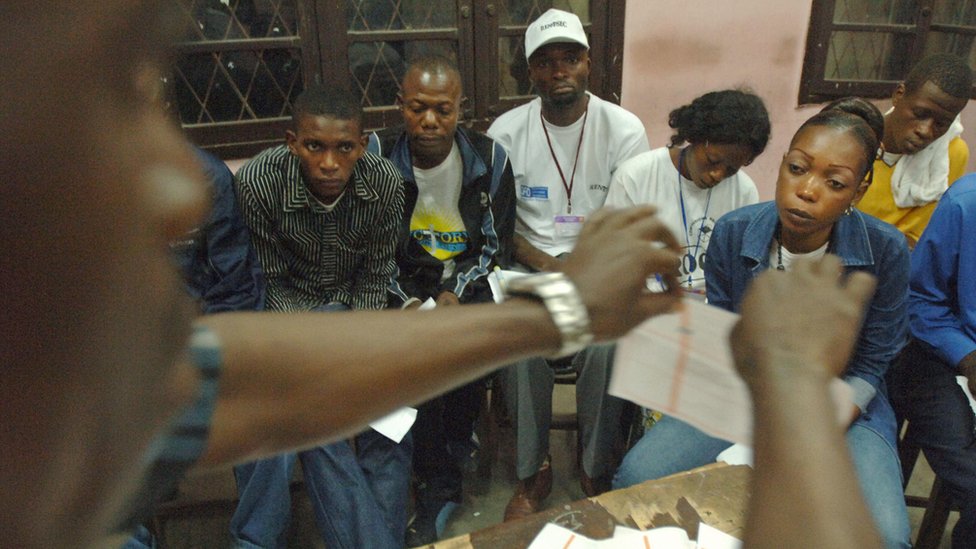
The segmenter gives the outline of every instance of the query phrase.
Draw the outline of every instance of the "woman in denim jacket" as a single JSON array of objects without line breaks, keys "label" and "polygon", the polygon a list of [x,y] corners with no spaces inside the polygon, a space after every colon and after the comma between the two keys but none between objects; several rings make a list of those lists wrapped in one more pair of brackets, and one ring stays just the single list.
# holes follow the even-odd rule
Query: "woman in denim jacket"
[{"label": "woman in denim jacket", "polygon": [[[878,110],[864,100],[847,100],[838,108],[830,106],[804,123],[794,136],[779,169],[775,200],[733,210],[717,222],[712,236],[706,266],[706,291],[709,304],[736,312],[750,280],[768,268],[786,270],[797,257],[816,259],[829,252],[841,258],[847,272],[862,270],[877,277],[877,289],[867,312],[856,348],[843,378],[853,390],[855,404],[846,436],[859,478],[862,492],[888,547],[909,547],[910,530],[902,492],[901,470],[896,450],[896,423],[884,386],[884,374],[906,339],[906,301],[909,260],[906,241],[894,227],[852,208],[870,184],[870,172],[882,132],[871,127],[881,118]],[[650,429],[626,456],[614,480],[615,489],[711,463],[732,443],[711,437],[681,421],[667,416]]]}]

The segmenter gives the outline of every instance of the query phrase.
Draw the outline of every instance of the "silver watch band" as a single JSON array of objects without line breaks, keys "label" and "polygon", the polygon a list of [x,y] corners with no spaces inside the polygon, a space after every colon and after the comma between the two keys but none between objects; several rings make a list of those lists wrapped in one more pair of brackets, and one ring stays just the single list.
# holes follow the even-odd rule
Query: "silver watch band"
[{"label": "silver watch band", "polygon": [[552,272],[523,276],[509,281],[505,289],[507,295],[529,296],[541,299],[562,337],[562,346],[553,357],[566,356],[580,351],[592,342],[593,336],[591,331],[588,312],[573,282],[562,272]]}]

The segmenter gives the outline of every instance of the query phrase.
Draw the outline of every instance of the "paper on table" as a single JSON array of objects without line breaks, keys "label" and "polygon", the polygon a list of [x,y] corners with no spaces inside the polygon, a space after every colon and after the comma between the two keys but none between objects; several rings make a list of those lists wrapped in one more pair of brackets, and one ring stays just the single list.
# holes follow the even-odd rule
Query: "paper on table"
[{"label": "paper on table", "polygon": [[753,451],[751,447],[744,444],[736,443],[720,453],[716,458],[716,462],[724,462],[730,465],[743,465],[754,466],[753,457]]},{"label": "paper on table", "polygon": [[594,540],[552,523],[547,523],[530,545],[528,549],[646,549],[650,547],[657,549],[695,549],[696,543],[689,540],[687,534],[683,529],[675,527],[664,527],[643,531],[617,526],[612,537],[604,540]]},{"label": "paper on table", "polygon": [[660,527],[642,531],[635,529],[624,527],[617,525],[613,537],[608,540],[603,540],[607,549],[620,547],[646,549],[692,549],[696,547],[696,543],[688,537],[687,532],[680,527]]},{"label": "paper on table", "polygon": [[743,545],[742,541],[722,531],[708,525],[700,522],[698,532],[697,549],[741,549]]},{"label": "paper on table", "polygon": [[371,428],[398,444],[409,431],[416,419],[417,413],[416,409],[408,407],[404,407],[399,409],[384,417],[369,424]]},{"label": "paper on table", "polygon": [[429,297],[418,307],[418,311],[432,310],[436,308],[436,302],[433,298]]},{"label": "paper on table", "polygon": [[[618,341],[609,393],[683,420],[711,435],[728,441],[751,444],[752,408],[748,388],[735,371],[728,336],[739,315],[690,299],[684,299],[682,311],[650,318]],[[841,380],[835,379],[830,387],[837,409],[838,421],[848,421],[853,402],[852,389]]]},{"label": "paper on table", "polygon": [[568,548],[577,549],[590,548],[594,547],[594,540],[580,535],[570,530],[552,523],[547,523],[533,540],[527,549],[548,549],[557,548],[564,549]]}]

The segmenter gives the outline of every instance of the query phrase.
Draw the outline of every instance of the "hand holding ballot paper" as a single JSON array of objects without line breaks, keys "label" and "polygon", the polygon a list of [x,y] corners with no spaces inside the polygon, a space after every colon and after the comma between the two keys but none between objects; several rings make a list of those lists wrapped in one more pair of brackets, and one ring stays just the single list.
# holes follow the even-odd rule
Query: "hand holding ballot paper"
[{"label": "hand holding ballot paper", "polygon": [[[619,340],[613,374],[609,388],[611,394],[682,420],[717,438],[748,445],[752,439],[752,405],[746,383],[737,372],[729,339],[739,320],[739,315],[707,305],[695,299],[685,297],[681,310],[649,319]],[[850,387],[836,377],[830,384],[839,424],[847,421],[852,403]]]},{"label": "hand holding ballot paper", "polygon": [[[847,424],[844,409],[830,389],[847,363],[859,334],[865,305],[874,293],[875,282],[871,276],[858,271],[843,277],[839,258],[829,255],[816,262],[798,261],[790,272],[766,271],[755,279],[742,302],[740,320],[687,301],[683,311],[640,326],[619,342],[617,370],[610,390],[634,395],[642,378],[660,378],[642,382],[644,387],[666,385],[666,391],[658,390],[654,402],[638,401],[659,409],[667,408],[713,433],[723,429],[733,439],[754,423],[755,472],[745,539],[746,547],[881,547],[875,524],[857,488],[858,484],[844,437]],[[710,412],[689,411],[688,399],[698,400],[695,406],[706,406]],[[737,382],[728,365],[730,354],[741,377]],[[743,420],[741,415],[751,412],[752,419]]]}]

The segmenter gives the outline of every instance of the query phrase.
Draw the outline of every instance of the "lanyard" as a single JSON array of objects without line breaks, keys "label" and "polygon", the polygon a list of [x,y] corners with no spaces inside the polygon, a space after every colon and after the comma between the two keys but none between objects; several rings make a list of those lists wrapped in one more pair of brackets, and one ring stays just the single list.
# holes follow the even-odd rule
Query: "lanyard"
[{"label": "lanyard", "polygon": [[[681,167],[684,165],[685,155],[690,145],[682,149],[679,155],[678,166],[678,177],[677,182],[685,240],[689,250],[691,249],[685,205],[683,197]],[[693,285],[691,271],[693,271],[697,260],[700,247],[701,239],[710,203],[711,194],[713,189],[709,188],[706,198],[706,202],[696,242],[693,251],[689,251],[691,258],[688,278],[687,282],[690,289]]]},{"label": "lanyard", "polygon": [[567,195],[567,213],[572,214],[572,208],[571,197],[575,175],[584,135],[586,122],[588,114],[588,107],[584,112],[584,116],[573,166],[573,170],[568,184],[560,165],[556,157],[546,125],[540,109],[540,119],[551,155],[561,179],[562,183]]}]

